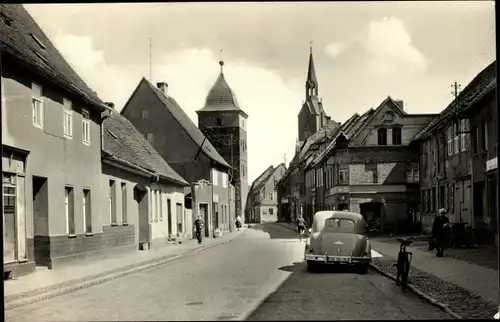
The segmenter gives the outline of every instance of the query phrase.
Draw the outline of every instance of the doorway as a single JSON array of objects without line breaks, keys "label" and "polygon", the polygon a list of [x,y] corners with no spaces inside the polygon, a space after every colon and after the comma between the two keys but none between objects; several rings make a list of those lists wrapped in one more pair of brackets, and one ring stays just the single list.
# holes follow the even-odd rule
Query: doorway
[{"label": "doorway", "polygon": [[180,203],[176,203],[176,209],[177,227],[177,236],[180,237],[184,232],[184,217],[182,209],[182,204]]},{"label": "doorway", "polygon": [[139,250],[145,250],[149,249],[149,245],[151,237],[150,230],[148,208],[148,204],[147,191],[145,187],[140,185],[136,185],[133,190],[134,200],[137,204],[138,213],[139,217]]},{"label": "doorway", "polygon": [[218,203],[214,202],[213,203],[213,212],[212,210],[213,216],[213,224],[214,230],[218,228],[219,228],[219,222]]},{"label": "doorway", "polygon": [[34,252],[35,262],[37,266],[49,266],[50,262],[49,226],[48,203],[48,181],[46,177],[33,176],[32,179],[33,213],[34,237]]},{"label": "doorway", "polygon": [[209,237],[209,223],[208,204],[206,203],[200,203],[199,206],[199,213],[202,217],[205,224],[204,226],[205,232],[205,237]]},{"label": "doorway", "polygon": [[379,202],[368,202],[360,204],[360,211],[366,222],[369,230],[377,231],[381,231],[381,221],[383,204]]}]

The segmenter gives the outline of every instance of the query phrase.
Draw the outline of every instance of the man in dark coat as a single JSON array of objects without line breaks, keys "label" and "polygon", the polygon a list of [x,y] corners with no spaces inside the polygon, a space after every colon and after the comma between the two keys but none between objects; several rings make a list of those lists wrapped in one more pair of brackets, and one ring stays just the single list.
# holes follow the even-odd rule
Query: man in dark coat
[{"label": "man in dark coat", "polygon": [[197,216],[197,218],[195,221],[195,227],[196,237],[200,245],[202,242],[202,230],[204,226],[204,224],[201,216]]},{"label": "man in dark coat", "polygon": [[432,237],[434,241],[436,250],[436,257],[443,257],[444,248],[446,237],[447,230],[444,226],[449,223],[449,219],[446,215],[446,209],[439,209],[438,213],[433,222],[432,231]]}]

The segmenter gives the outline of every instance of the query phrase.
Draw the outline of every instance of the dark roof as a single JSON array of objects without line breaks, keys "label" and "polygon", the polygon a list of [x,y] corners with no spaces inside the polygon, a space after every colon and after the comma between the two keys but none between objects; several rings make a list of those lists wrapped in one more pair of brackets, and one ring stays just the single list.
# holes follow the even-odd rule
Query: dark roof
[{"label": "dark roof", "polygon": [[0,50],[4,51],[18,61],[26,65],[48,81],[54,83],[69,92],[85,101],[91,106],[96,107],[100,110],[105,110],[105,105],[94,91],[87,86],[87,85],[67,62],[22,4],[1,4],[0,11],[0,41],[2,44]]},{"label": "dark roof", "polygon": [[312,52],[312,48],[310,48],[309,64],[308,67],[307,81],[309,84],[314,85],[317,87],[318,83],[318,82],[315,69],[314,61]]},{"label": "dark roof", "polygon": [[281,165],[282,166],[286,168],[283,162],[276,167],[269,173],[260,180],[254,188],[254,190],[260,190],[267,182],[276,172],[276,171],[280,169]]},{"label": "dark roof", "polygon": [[495,88],[496,88],[496,61],[494,61],[479,73],[460,93],[437,117],[433,119],[415,135],[412,141],[417,141],[426,137],[434,130],[441,127],[448,120],[456,114],[463,112],[476,102],[487,93]]},{"label": "dark roof", "polygon": [[115,111],[110,111],[110,116],[104,119],[103,124],[103,151],[106,158],[134,166],[140,168],[149,173],[159,175],[160,177],[184,186],[189,185],[181,176],[174,171],[145,138],[133,125],[132,123]]},{"label": "dark roof", "polygon": [[197,111],[197,113],[201,112],[222,111],[237,111],[246,117],[248,116],[240,107],[238,102],[236,96],[229,86],[225,78],[222,69],[223,63],[221,60],[221,71],[216,81],[210,90],[206,98],[205,104],[203,108]]},{"label": "dark roof", "polygon": [[144,77],[140,82],[145,82],[152,90],[161,102],[170,112],[173,116],[185,130],[190,137],[191,137],[198,147],[202,146],[201,150],[213,161],[225,167],[230,168],[230,166],[218,152],[215,148],[194,123],[174,99],[170,96],[166,96],[157,88],[147,80]]}]

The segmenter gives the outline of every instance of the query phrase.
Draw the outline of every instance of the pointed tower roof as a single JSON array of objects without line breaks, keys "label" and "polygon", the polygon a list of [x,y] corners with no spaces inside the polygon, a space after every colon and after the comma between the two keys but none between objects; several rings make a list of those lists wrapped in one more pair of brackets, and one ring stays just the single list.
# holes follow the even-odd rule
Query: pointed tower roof
[{"label": "pointed tower roof", "polygon": [[312,51],[312,47],[310,47],[310,51],[309,64],[308,68],[307,81],[309,84],[317,86],[318,84],[314,63],[314,61]]},{"label": "pointed tower roof", "polygon": [[214,111],[238,111],[247,118],[248,116],[239,106],[236,96],[229,86],[224,77],[223,70],[224,62],[220,60],[219,65],[221,66],[221,70],[219,75],[216,81],[210,90],[206,98],[205,105],[202,109],[198,110],[197,113],[201,112]]}]

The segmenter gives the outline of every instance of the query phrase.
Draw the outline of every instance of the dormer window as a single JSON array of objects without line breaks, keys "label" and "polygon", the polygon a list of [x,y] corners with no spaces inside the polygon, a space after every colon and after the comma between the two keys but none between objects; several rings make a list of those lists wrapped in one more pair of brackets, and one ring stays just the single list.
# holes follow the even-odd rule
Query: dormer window
[{"label": "dormer window", "polygon": [[387,145],[387,129],[385,128],[380,128],[377,133],[378,139],[378,145]]},{"label": "dormer window", "polygon": [[35,36],[32,32],[30,35],[35,41],[39,46],[41,49],[45,50],[46,48],[46,47],[42,42],[41,40],[36,37],[36,34]]}]

